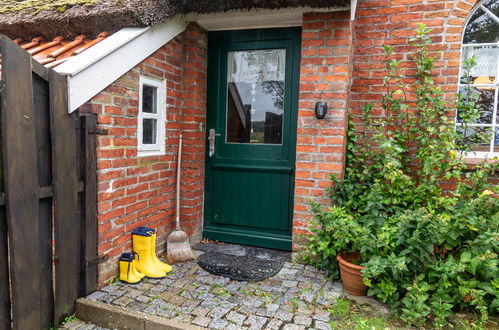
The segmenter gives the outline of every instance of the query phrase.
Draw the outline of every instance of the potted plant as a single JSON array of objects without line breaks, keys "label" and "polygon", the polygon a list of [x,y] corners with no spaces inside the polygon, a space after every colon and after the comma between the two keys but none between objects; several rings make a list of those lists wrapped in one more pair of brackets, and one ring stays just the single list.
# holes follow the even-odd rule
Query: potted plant
[{"label": "potted plant", "polygon": [[364,267],[361,265],[362,261],[360,250],[366,242],[367,233],[363,226],[361,226],[356,217],[346,212],[344,208],[336,206],[324,210],[317,204],[312,203],[316,214],[315,220],[317,227],[322,229],[316,231],[316,238],[318,243],[313,249],[308,252],[316,257],[320,256],[322,265],[330,265],[326,269],[333,269],[333,276],[336,277],[339,272],[345,291],[352,295],[363,296],[367,294],[368,287],[364,284],[361,271]]}]

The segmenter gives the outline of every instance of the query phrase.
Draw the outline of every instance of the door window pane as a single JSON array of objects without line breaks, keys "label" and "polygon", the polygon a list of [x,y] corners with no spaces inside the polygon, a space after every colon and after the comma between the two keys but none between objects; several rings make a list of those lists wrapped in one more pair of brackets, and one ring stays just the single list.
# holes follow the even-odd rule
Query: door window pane
[{"label": "door window pane", "polygon": [[238,143],[251,143],[282,144],[282,138],[284,107],[285,67],[285,49],[269,49],[265,50],[237,51],[228,52],[227,101],[227,115],[226,138],[227,142]]},{"label": "door window pane", "polygon": [[155,119],[143,119],[143,144],[156,144],[157,142],[156,135],[157,137],[156,131],[157,133],[157,120]]},{"label": "door window pane", "polygon": [[142,99],[142,111],[146,113],[157,113],[156,104],[157,106],[157,88],[152,86],[144,85],[143,84]]}]

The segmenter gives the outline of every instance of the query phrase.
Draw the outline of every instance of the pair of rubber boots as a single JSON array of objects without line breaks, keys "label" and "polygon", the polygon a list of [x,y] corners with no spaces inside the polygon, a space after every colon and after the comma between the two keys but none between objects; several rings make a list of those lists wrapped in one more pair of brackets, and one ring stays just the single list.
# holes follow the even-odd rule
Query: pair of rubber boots
[{"label": "pair of rubber boots", "polygon": [[122,254],[119,261],[120,265],[120,280],[124,282],[132,284],[137,283],[145,276],[156,279],[165,277],[167,273],[171,272],[172,268],[171,266],[160,261],[156,255],[156,230],[151,228],[140,226],[132,232],[133,253],[128,253]]}]

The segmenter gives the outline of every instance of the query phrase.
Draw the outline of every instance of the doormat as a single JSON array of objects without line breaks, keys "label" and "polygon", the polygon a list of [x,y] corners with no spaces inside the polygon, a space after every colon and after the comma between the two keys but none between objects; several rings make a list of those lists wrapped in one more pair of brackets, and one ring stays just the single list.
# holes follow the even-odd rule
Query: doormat
[{"label": "doormat", "polygon": [[291,253],[282,251],[246,246],[231,244],[205,244],[201,243],[194,247],[195,250],[204,251],[205,253],[198,257],[198,263],[203,269],[212,274],[227,277],[235,280],[246,281],[261,281],[278,273],[282,267],[285,261],[291,261]]}]

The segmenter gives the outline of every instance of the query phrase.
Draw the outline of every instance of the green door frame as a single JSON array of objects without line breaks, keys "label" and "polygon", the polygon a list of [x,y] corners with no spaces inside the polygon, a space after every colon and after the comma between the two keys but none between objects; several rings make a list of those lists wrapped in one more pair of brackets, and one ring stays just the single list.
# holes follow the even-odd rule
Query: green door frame
[{"label": "green door frame", "polygon": [[[291,250],[292,244],[292,224],[294,200],[294,184],[299,83],[301,40],[301,27],[210,32],[208,36],[208,66],[206,164],[205,178],[204,231],[203,236],[209,239],[235,243],[268,247],[285,250]],[[225,115],[220,115],[221,111],[225,111],[227,72],[227,52],[232,51],[273,48],[286,49],[286,69],[284,103],[289,109],[288,118],[284,117],[283,128],[283,145],[271,145],[233,144],[225,143]],[[283,175],[289,175],[289,182],[279,190],[286,194],[288,207],[287,212],[288,221],[287,228],[279,230],[260,230],[249,227],[239,228],[235,226],[221,226],[213,221],[213,212],[214,170],[222,171],[228,170],[233,171],[245,171],[279,173]],[[215,156],[210,158],[209,153],[208,131],[213,127],[222,136],[215,140]],[[261,154],[265,155],[263,160]]]}]

